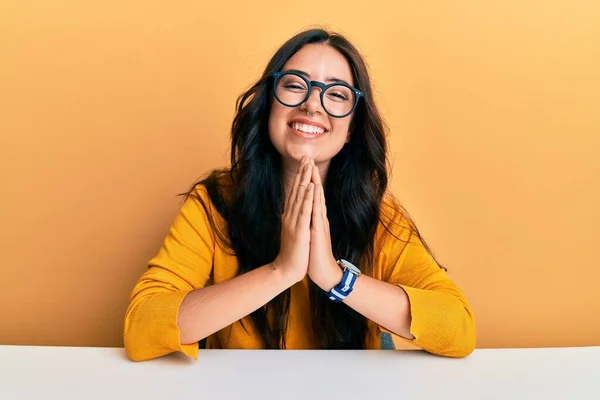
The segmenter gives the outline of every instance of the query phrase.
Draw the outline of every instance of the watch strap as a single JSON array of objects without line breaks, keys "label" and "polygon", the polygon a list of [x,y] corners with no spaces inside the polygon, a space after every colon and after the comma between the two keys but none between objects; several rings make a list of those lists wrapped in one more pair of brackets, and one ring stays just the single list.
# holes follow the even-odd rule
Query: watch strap
[{"label": "watch strap", "polygon": [[358,275],[350,271],[350,269],[345,269],[343,275],[341,282],[333,288],[327,293],[328,298],[336,302],[342,302],[352,292],[355,283],[358,277]]}]

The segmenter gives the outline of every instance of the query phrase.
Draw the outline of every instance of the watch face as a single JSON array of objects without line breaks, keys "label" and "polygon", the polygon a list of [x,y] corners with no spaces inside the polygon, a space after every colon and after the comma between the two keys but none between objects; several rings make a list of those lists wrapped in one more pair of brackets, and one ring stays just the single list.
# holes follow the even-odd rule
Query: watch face
[{"label": "watch face", "polygon": [[338,263],[343,267],[356,275],[360,275],[361,273],[361,271],[354,265],[348,261],[343,259],[340,259]]}]

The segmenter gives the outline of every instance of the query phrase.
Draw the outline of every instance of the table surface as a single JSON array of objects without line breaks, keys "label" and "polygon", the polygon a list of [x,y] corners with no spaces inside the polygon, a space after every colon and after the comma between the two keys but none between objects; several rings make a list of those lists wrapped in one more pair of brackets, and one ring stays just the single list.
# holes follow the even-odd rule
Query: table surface
[{"label": "table surface", "polygon": [[289,351],[209,350],[201,351],[197,362],[179,353],[144,362],[129,362],[122,348],[50,347],[36,346],[0,346],[0,399],[137,399],[176,399],[183,398],[214,399],[232,398],[255,399],[372,399],[392,396],[404,399],[456,398],[465,399],[600,399],[600,347],[521,349],[482,349],[463,359],[445,358],[414,350],[396,351]]}]

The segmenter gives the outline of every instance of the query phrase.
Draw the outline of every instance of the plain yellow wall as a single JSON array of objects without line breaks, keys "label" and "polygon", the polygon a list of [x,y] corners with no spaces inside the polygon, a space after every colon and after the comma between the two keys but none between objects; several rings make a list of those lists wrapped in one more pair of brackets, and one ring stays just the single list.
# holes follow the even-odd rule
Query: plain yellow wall
[{"label": "plain yellow wall", "polygon": [[305,1],[296,3],[260,0],[227,4],[218,2],[48,1],[0,1],[0,227],[0,344],[122,346],[122,323],[130,289],[159,247],[180,203],[177,194],[210,168],[227,165],[228,139],[235,98],[257,78],[275,49],[298,30],[321,23],[350,36],[370,64],[378,102],[391,129],[392,190],[408,208],[433,249],[471,301],[478,321],[478,347],[600,345],[599,242],[600,198],[600,4],[596,1],[409,1]]}]

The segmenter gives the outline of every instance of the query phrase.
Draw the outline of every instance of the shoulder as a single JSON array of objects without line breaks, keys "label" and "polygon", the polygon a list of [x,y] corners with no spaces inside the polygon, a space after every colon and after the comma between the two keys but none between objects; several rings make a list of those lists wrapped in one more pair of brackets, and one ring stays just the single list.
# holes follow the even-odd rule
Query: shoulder
[{"label": "shoulder", "polygon": [[416,227],[407,211],[398,200],[397,198],[390,193],[386,193],[383,198],[380,207],[380,214],[379,225],[377,231],[377,237],[381,236],[380,240],[388,239],[388,236],[393,236],[401,240],[409,240],[412,235],[416,232]]},{"label": "shoulder", "polygon": [[387,256],[398,256],[404,252],[409,244],[420,244],[420,234],[414,222],[405,208],[396,197],[389,193],[387,193],[382,200],[380,207],[380,217],[378,226],[376,232],[374,243],[375,254]]},{"label": "shoulder", "polygon": [[233,195],[233,182],[229,175],[227,170],[214,170],[204,178],[194,183],[190,189],[185,194],[185,199],[182,207],[182,211],[186,210],[193,213],[194,222],[201,222],[202,220],[210,225],[212,229],[221,229],[225,228],[229,207],[231,203]]},{"label": "shoulder", "polygon": [[230,205],[233,197],[233,181],[228,170],[214,170],[204,178],[196,182],[186,194],[186,200],[191,200],[199,202],[206,208],[207,213],[217,212],[223,214]]},{"label": "shoulder", "polygon": [[381,204],[380,221],[377,232],[375,243],[376,254],[381,255],[392,261],[393,265],[403,255],[404,262],[408,265],[434,265],[438,268],[447,269],[437,261],[435,256],[421,234],[414,221],[407,211],[394,196],[390,195],[385,197]]}]

